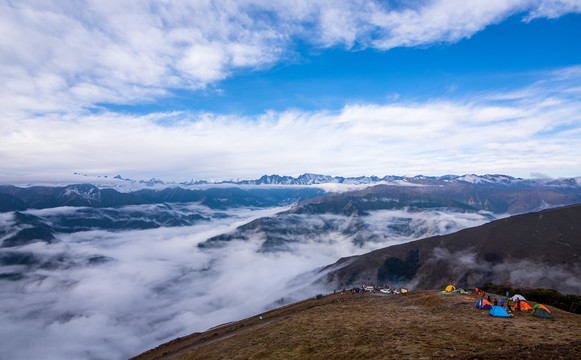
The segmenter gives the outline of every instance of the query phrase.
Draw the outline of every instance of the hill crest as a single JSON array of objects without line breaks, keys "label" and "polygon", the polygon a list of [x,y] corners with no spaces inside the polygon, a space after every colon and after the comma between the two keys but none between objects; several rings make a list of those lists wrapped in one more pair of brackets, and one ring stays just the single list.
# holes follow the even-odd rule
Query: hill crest
[{"label": "hill crest", "polygon": [[516,358],[525,359],[554,359],[556,354],[563,359],[576,359],[581,353],[581,316],[550,307],[555,317],[554,321],[536,319],[527,312],[517,312],[511,319],[500,319],[489,316],[487,310],[474,309],[475,300],[467,300],[464,295],[442,295],[435,291],[420,291],[401,295],[359,294],[330,294],[319,300],[309,299],[242,320],[176,339],[135,357],[131,360],[170,359],[274,358],[297,359],[351,358],[358,357],[379,359],[390,358],[449,358],[472,359],[475,354],[480,359]]}]

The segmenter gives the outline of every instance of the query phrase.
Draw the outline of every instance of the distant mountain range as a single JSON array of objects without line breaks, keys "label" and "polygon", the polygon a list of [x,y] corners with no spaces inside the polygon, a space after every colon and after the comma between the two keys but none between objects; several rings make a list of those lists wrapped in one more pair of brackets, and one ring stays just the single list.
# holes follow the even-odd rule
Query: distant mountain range
[{"label": "distant mountain range", "polygon": [[[581,202],[581,177],[562,179],[523,179],[502,175],[449,175],[437,177],[416,176],[412,177],[390,176],[380,177],[332,177],[327,175],[303,174],[296,178],[288,176],[266,175],[256,180],[225,181],[211,184],[204,181],[176,184],[154,179],[138,182],[146,188],[126,187],[119,186],[115,189],[102,184],[74,184],[66,186],[33,186],[19,187],[11,185],[0,185],[0,212],[38,208],[48,208],[62,206],[112,207],[118,206],[170,202],[200,202],[211,207],[240,206],[275,206],[309,199],[325,194],[324,190],[290,189],[260,190],[261,185],[316,187],[325,184],[370,185],[363,190],[346,192],[343,198],[353,202],[359,199],[376,205],[359,204],[358,208],[384,208],[386,199],[396,200],[404,207],[420,201],[436,201],[433,205],[450,206],[450,200],[465,205],[472,209],[516,213],[541,209],[545,202],[547,208]],[[310,204],[315,207],[322,202],[335,202],[339,199],[336,195],[319,200],[314,200]],[[119,175],[113,178],[117,181],[133,183],[134,180],[124,179]],[[252,189],[244,186],[257,186]],[[526,202],[535,204],[522,205]]]},{"label": "distant mountain range", "polygon": [[379,183],[406,184],[429,184],[452,183],[466,183],[489,187],[495,186],[499,187],[520,188],[542,186],[554,186],[577,187],[581,186],[581,177],[556,179],[545,178],[529,179],[517,178],[505,175],[477,175],[473,174],[463,175],[446,175],[437,177],[418,175],[413,177],[389,175],[381,177],[374,176],[344,177],[307,173],[297,177],[274,175],[264,175],[258,179],[242,179],[218,181],[195,180],[177,183],[165,183],[161,180],[155,178],[137,181],[123,178],[118,174],[114,179],[123,180],[148,186],[179,185],[185,186],[215,184],[252,185],[310,185],[333,184],[366,185]]},{"label": "distant mountain range", "polygon": [[30,208],[41,209],[65,206],[102,208],[132,205],[167,203],[178,203],[197,202],[212,208],[221,208],[243,206],[250,206],[261,207],[289,205],[307,199],[321,195],[325,193],[322,189],[314,188],[252,189],[242,189],[234,186],[203,189],[187,189],[176,186],[167,187],[162,189],[145,189],[126,193],[111,189],[102,189],[92,184],[76,184],[63,187],[34,186],[30,187],[18,187],[10,185],[0,185],[0,212],[24,210]]},{"label": "distant mountain range", "polygon": [[[215,210],[242,207],[253,207],[257,208],[286,206],[324,194],[321,188],[289,188],[267,189],[262,188],[246,189],[235,187],[224,187],[201,190],[186,189],[178,187],[170,187],[160,190],[147,189],[126,193],[110,189],[101,189],[89,184],[78,184],[61,187],[30,187],[0,186],[0,212],[14,212],[14,216],[10,221],[11,225],[5,229],[0,226],[0,247],[13,247],[40,241],[51,243],[56,241],[55,233],[68,233],[98,229],[111,231],[148,229],[163,227],[188,226],[201,221],[209,220],[190,210],[180,211],[174,204],[196,203]],[[48,209],[60,207],[77,207],[81,209],[56,216],[47,216],[43,218],[23,211],[30,209]],[[150,209],[136,208],[128,210],[120,209],[126,206],[146,204],[156,205]]]},{"label": "distant mountain range", "polygon": [[[477,213],[484,218],[482,211],[489,212],[488,221],[507,214],[518,214],[573,204],[581,203],[581,187],[549,187],[545,185],[532,186],[522,189],[494,186],[489,183],[447,182],[441,180],[423,179],[421,184],[403,186],[382,184],[366,187],[361,190],[327,194],[302,201],[289,210],[268,218],[261,218],[241,226],[234,231],[213,237],[198,245],[202,247],[219,247],[232,240],[249,240],[259,236],[267,240],[261,245],[261,251],[278,251],[288,249],[298,242],[323,240],[339,233],[359,247],[368,242],[380,242],[392,237],[411,240],[426,236],[451,232],[459,226],[452,218],[434,223],[414,220],[414,213],[424,213],[423,217],[429,218],[428,212],[461,213]],[[400,210],[406,213],[392,219],[393,223],[385,224],[382,231],[372,230],[378,226],[368,216],[380,210]],[[441,226],[450,228],[442,231]]]},{"label": "distant mountain range", "polygon": [[581,203],[581,187],[577,186],[567,187],[542,184],[534,185],[530,183],[525,187],[496,186],[498,183],[486,183],[448,182],[440,180],[424,179],[421,183],[405,186],[397,186],[381,184],[358,190],[340,193],[332,193],[306,200],[298,205],[298,209],[292,210],[299,212],[339,212],[345,214],[351,214],[355,212],[362,214],[370,210],[411,207],[422,208],[453,208],[468,211],[478,211],[483,210],[498,214],[516,214],[560,206]]},{"label": "distant mountain range", "polygon": [[502,283],[518,286],[553,288],[565,293],[581,294],[581,204],[520,215],[491,222],[481,226],[466,229],[449,235],[437,236],[377,250],[363,255],[343,258],[322,270],[319,282],[333,288],[341,288],[370,283],[379,284],[395,284],[416,289],[431,289],[442,288],[448,284],[454,284],[458,287],[475,287],[485,282]]},{"label": "distant mountain range", "polygon": [[[581,203],[581,187],[575,179],[544,181],[520,180],[501,175],[446,177],[437,178],[421,177],[407,178],[363,187],[359,190],[336,193],[328,193],[316,186],[279,186],[275,187],[224,185],[202,189],[185,188],[175,185],[157,189],[144,189],[128,192],[100,188],[90,184],[81,184],[58,187],[34,186],[30,187],[0,186],[0,212],[21,211],[28,209],[43,209],[67,206],[109,210],[105,213],[86,210],[78,212],[76,217],[62,217],[50,227],[31,214],[16,213],[14,228],[20,229],[16,234],[0,234],[5,238],[2,246],[14,246],[36,241],[52,242],[56,232],[69,232],[93,229],[113,230],[153,228],[163,226],[185,226],[204,219],[195,216],[191,217],[162,208],[157,209],[157,214],[145,216],[136,211],[131,218],[114,209],[128,205],[197,203],[212,209],[226,209],[236,207],[270,207],[296,205],[288,211],[267,219],[259,219],[238,228],[235,232],[213,237],[199,245],[213,247],[234,239],[249,239],[257,232],[262,232],[268,241],[263,244],[262,251],[277,251],[288,249],[288,244],[306,239],[316,240],[333,233],[340,233],[354,243],[361,245],[370,241],[381,241],[385,236],[372,229],[375,225],[365,217],[374,211],[382,210],[475,212],[486,211],[494,214],[489,220],[505,214],[518,214],[566,205]],[[430,229],[428,222],[422,227],[408,215],[394,220],[398,224],[390,224],[389,231],[401,237],[415,234],[413,238],[441,233],[439,229]],[[323,176],[305,174],[297,179],[305,184],[325,181]],[[316,226],[304,216],[310,216],[320,222]],[[450,222],[446,226],[456,230],[458,225]],[[263,181],[281,181],[281,176]],[[341,218],[328,218],[338,214]]]},{"label": "distant mountain range", "polygon": [[466,183],[480,186],[493,187],[525,188],[538,186],[542,185],[547,186],[570,186],[577,187],[581,186],[581,177],[560,179],[528,179],[516,178],[505,175],[449,175],[434,177],[420,175],[412,177],[390,175],[382,177],[373,176],[347,177],[334,177],[327,175],[323,175],[307,173],[294,178],[289,176],[269,175],[265,175],[256,180],[224,181],[220,183],[229,183],[243,185],[299,185],[340,184],[364,185],[377,183],[410,184],[430,184],[435,185],[449,183]]}]

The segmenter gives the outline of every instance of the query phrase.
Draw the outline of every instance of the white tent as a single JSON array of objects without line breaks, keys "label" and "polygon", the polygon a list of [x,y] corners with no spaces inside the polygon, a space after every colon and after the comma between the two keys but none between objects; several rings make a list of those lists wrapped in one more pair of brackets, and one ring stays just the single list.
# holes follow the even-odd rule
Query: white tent
[{"label": "white tent", "polygon": [[521,300],[522,301],[526,301],[525,297],[519,294],[517,294],[515,295],[510,298],[510,300],[515,301]]}]

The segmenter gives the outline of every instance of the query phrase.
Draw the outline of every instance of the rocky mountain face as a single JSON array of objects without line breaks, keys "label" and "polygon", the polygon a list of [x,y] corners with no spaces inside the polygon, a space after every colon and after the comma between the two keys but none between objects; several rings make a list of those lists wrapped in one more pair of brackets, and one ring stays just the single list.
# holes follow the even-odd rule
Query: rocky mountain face
[{"label": "rocky mountain face", "polygon": [[444,236],[437,236],[377,250],[363,255],[344,258],[322,270],[319,282],[335,288],[347,287],[364,283],[396,284],[416,289],[427,289],[440,288],[448,284],[454,284],[458,287],[475,287],[485,282],[504,283],[520,286],[554,288],[565,293],[581,294],[581,218],[581,204],[520,215],[499,220]]}]

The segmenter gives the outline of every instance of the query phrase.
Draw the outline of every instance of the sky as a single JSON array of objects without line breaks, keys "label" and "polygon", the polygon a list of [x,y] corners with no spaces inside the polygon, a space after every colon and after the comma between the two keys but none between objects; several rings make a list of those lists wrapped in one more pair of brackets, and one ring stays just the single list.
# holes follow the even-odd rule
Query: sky
[{"label": "sky", "polygon": [[538,175],[553,177],[581,177],[581,0],[398,1],[264,1],[260,0],[220,1],[0,1],[0,180],[31,176],[69,176],[75,172],[90,175],[169,180],[257,178],[265,174],[298,175],[308,172],[337,176],[478,174],[497,173],[523,177]]}]

